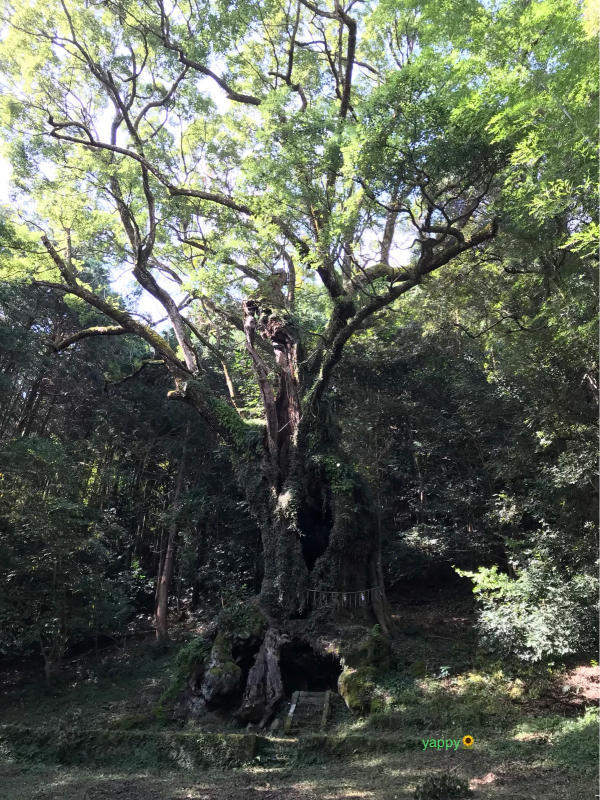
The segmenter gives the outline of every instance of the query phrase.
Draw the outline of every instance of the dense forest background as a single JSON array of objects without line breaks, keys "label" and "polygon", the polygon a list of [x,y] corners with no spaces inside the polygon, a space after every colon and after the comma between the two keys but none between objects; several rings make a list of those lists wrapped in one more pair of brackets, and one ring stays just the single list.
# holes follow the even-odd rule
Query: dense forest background
[{"label": "dense forest background", "polygon": [[[491,170],[474,206],[458,214],[497,214],[498,234],[424,278],[383,317],[363,303],[355,329],[318,409],[339,447],[315,458],[327,464],[344,453],[337,486],[364,477],[381,543],[385,583],[390,589],[434,575],[447,580],[455,569],[470,577],[480,598],[480,635],[497,651],[533,661],[565,656],[594,642],[597,483],[595,473],[597,402],[594,102],[593,15],[563,3],[504,4],[491,28],[482,29],[473,10],[459,9],[445,21],[434,20],[434,9],[381,5],[365,16],[364,54],[374,59],[378,33],[410,19],[415,33],[388,43],[375,92],[359,77],[352,123],[342,100],[338,121],[327,131],[327,83],[297,63],[306,85],[298,117],[321,129],[301,129],[272,159],[275,198],[287,169],[300,176],[298,202],[321,202],[297,147],[322,153],[330,187],[345,181],[341,152],[384,198],[406,192],[405,213],[413,219],[423,252],[432,218],[449,221],[458,200],[438,198],[418,227],[416,186],[428,198],[423,181],[402,173],[386,141],[434,174],[442,169],[480,190],[469,170]],[[65,8],[66,39],[55,38],[65,57],[52,65],[51,53],[14,51],[17,44],[48,43],[26,9],[14,18],[3,56],[15,95],[5,95],[5,131],[19,211],[2,211],[1,362],[2,443],[0,648],[4,654],[33,653],[44,658],[49,675],[69,649],[104,634],[117,635],[138,615],[153,615],[168,550],[167,594],[173,611],[259,591],[265,568],[259,525],[236,471],[247,469],[211,420],[169,396],[173,370],[150,338],[105,326],[110,308],[139,308],[138,320],[151,317],[158,299],[168,313],[158,327],[170,352],[192,347],[178,332],[181,321],[150,274],[176,279],[183,268],[203,294],[189,319],[205,379],[218,392],[226,374],[230,406],[248,423],[263,417],[263,387],[241,331],[224,323],[237,315],[250,277],[260,284],[251,297],[266,293],[255,250],[244,251],[239,232],[219,244],[218,231],[232,219],[211,215],[209,197],[160,199],[161,211],[185,247],[204,212],[208,226],[198,261],[192,248],[178,265],[176,242],[162,235],[160,257],[133,268],[140,284],[124,298],[114,262],[127,257],[103,199],[86,208],[84,173],[93,174],[93,150],[73,145],[84,122],[50,123],[51,140],[20,137],[23,126],[34,133],[44,95],[68,109],[75,89],[50,89],[47,80],[84,54],[83,74],[118,104],[113,126],[129,125],[133,148],[143,148],[136,128],[153,103],[141,111],[134,129],[85,37],[86,14],[75,23]],[[308,340],[328,337],[337,304],[335,266],[313,268],[299,235],[283,227],[264,236],[285,236],[301,255],[295,274],[294,321]],[[50,222],[64,234],[80,282],[106,303],[93,308],[79,289],[56,291],[37,241]],[[109,178],[101,148],[95,182],[108,180],[127,234],[143,211],[125,154]],[[193,121],[184,146],[205,148],[214,135],[212,162],[236,163],[235,140],[217,132],[228,119],[207,100],[202,113],[216,131],[197,145]],[[384,110],[424,79],[427,74],[432,94],[414,95],[398,133],[390,131]],[[393,282],[377,308],[392,303],[398,277],[389,263],[390,241],[399,212],[387,210],[380,272]],[[223,10],[212,22],[215,53],[242,34]],[[339,123],[353,132],[336,156],[320,150],[319,140],[335,145]],[[135,67],[135,36],[145,36],[143,23],[128,21],[123,29]],[[463,49],[455,80],[444,84],[452,42]],[[379,285],[367,266],[354,282],[377,294]],[[176,140],[172,130],[147,158],[162,159]],[[158,199],[151,196],[143,163],[141,176],[152,226]],[[371,238],[377,223],[375,194],[362,227]],[[294,87],[268,111],[279,124]],[[335,24],[308,5],[304,9],[317,27]],[[19,97],[22,62],[34,95]],[[230,62],[230,75],[243,83],[245,67]],[[428,125],[446,149],[445,157],[425,134]],[[174,48],[163,25],[158,45]],[[410,244],[403,229],[394,251]],[[118,181],[129,182],[127,207]],[[215,45],[218,25],[223,25],[223,43]],[[423,126],[411,141],[410,124]],[[226,96],[245,101],[224,84]],[[528,56],[516,42],[527,38]],[[145,41],[146,60],[156,56]],[[184,119],[176,105],[168,113]]]},{"label": "dense forest background", "polygon": [[[4,3],[0,46],[2,159],[10,178],[0,213],[0,667],[60,686],[73,677],[73,662],[147,634],[171,684],[140,728],[176,724],[164,715],[186,686],[188,710],[235,710],[236,722],[267,729],[301,671],[331,667],[348,709],[357,716],[430,708],[415,680],[446,681],[454,669],[459,692],[489,691],[466,727],[514,702],[538,702],[532,686],[578,664],[597,667],[598,527],[597,424],[598,420],[597,17],[594,4],[568,0],[309,2],[147,2],[120,0],[32,3]],[[413,654],[409,621],[416,602],[430,610],[433,597],[451,626],[474,622],[457,664],[421,656],[446,636],[431,627]],[[367,663],[358,663],[353,641],[361,641]]]},{"label": "dense forest background", "polygon": [[[453,567],[468,572],[481,594],[480,634],[500,654],[535,661],[594,651],[595,633],[597,487],[595,469],[597,407],[595,262],[551,245],[540,231],[525,262],[508,255],[489,264],[475,263],[457,298],[454,275],[431,285],[427,301],[405,302],[400,312],[356,339],[333,382],[330,412],[343,432],[347,455],[366,477],[377,507],[386,584],[392,592],[407,583],[451,582]],[[5,282],[2,289],[1,353],[2,357],[2,646],[5,656],[29,653],[58,663],[68,650],[102,635],[119,636],[138,615],[150,626],[170,527],[176,526],[175,557],[170,599],[171,613],[258,592],[262,571],[260,537],[236,483],[223,442],[186,407],[167,396],[170,385],[162,367],[142,345],[125,337],[88,339],[58,354],[51,343],[96,321],[83,307],[23,281]],[[247,409],[257,404],[240,346],[232,347],[233,377]],[[92,277],[110,293],[106,277],[96,270]],[[4,248],[10,247],[10,229],[4,228]]]}]

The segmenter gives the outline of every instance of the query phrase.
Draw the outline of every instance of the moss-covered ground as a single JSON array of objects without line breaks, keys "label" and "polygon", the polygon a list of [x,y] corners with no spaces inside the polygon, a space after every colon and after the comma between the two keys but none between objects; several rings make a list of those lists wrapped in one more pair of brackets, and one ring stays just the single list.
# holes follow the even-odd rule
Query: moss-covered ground
[{"label": "moss-covered ground", "polygon": [[[250,800],[312,800],[399,800],[412,797],[416,786],[427,776],[448,771],[469,781],[475,800],[538,800],[594,797],[597,784],[597,708],[598,669],[585,665],[572,672],[513,671],[478,655],[472,629],[473,609],[469,598],[445,600],[441,597],[403,598],[395,607],[397,628],[393,644],[393,667],[376,680],[372,706],[378,712],[364,718],[340,714],[324,735],[284,740],[271,736],[241,743],[235,722],[214,716],[194,729],[172,721],[160,709],[159,701],[172,679],[180,642],[158,651],[149,638],[73,662],[63,685],[46,686],[31,673],[28,680],[12,681],[9,672],[0,710],[0,797],[4,800],[96,800],[121,797],[130,800]],[[473,748],[423,749],[423,739],[460,739],[468,733],[474,738]],[[203,632],[188,625],[181,638]]]}]

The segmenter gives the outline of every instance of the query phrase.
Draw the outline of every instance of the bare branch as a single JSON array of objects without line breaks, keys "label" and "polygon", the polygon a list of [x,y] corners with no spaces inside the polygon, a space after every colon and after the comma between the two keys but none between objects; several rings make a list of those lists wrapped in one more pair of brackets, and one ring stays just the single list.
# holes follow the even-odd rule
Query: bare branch
[{"label": "bare branch", "polygon": [[320,8],[308,0],[300,0],[301,4],[318,16],[331,19],[338,19],[338,13],[329,12],[325,10]]},{"label": "bare branch", "polygon": [[70,127],[71,124],[57,123],[50,118],[50,123],[53,128],[49,135],[59,140],[77,144],[90,148],[106,150],[126,156],[136,161],[147,169],[160,183],[164,185],[172,196],[188,196],[222,205],[236,211],[250,215],[252,210],[247,206],[219,193],[209,192],[175,186],[156,166],[152,164],[142,155],[130,149],[96,140],[82,123],[77,126],[87,131],[89,141],[72,136],[58,133],[61,128]]},{"label": "bare branch", "polygon": [[147,113],[153,108],[159,108],[167,105],[173,96],[181,82],[187,74],[188,68],[185,67],[167,92],[161,100],[153,101],[148,102],[141,110],[136,117],[133,123],[133,127],[137,131],[140,123]]},{"label": "bare branch", "polygon": [[220,88],[224,90],[229,99],[236,102],[257,106],[262,102],[260,98],[237,91],[222,78],[201,63],[190,58],[186,55],[182,48],[170,41],[169,37],[163,35],[162,40],[165,47],[170,50],[177,53],[180,62],[186,66],[193,69],[203,75],[212,79]]}]

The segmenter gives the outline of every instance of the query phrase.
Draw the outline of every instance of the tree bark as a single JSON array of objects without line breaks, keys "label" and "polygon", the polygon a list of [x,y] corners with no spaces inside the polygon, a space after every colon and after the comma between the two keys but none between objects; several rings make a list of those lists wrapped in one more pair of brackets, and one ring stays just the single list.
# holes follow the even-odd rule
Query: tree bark
[{"label": "tree bark", "polygon": [[[374,588],[372,610],[385,633],[389,631],[389,618],[382,581],[379,540],[374,509],[363,481],[338,446],[338,427],[323,393],[313,403],[310,393],[302,390],[300,377],[304,377],[309,386],[314,385],[315,374],[298,374],[301,346],[297,332],[284,313],[274,312],[262,298],[244,300],[243,306],[246,341],[265,409],[268,461],[265,465],[263,513],[258,516],[262,533],[264,573],[260,597],[263,605],[273,617],[281,622],[303,610],[306,588],[325,589],[334,592],[357,592]],[[255,347],[257,334],[273,347],[276,388],[272,385],[268,367]],[[248,501],[256,507],[257,496],[255,488]],[[344,311],[349,312],[342,303],[340,325],[344,324]]]},{"label": "tree bark", "polygon": [[284,696],[284,691],[280,667],[280,652],[282,644],[287,641],[287,637],[274,627],[267,630],[263,642],[248,676],[242,704],[236,715],[243,722],[258,723],[260,727],[266,726],[277,709],[278,705]]},{"label": "tree bark", "polygon": [[168,626],[168,600],[173,568],[177,530],[177,516],[178,506],[182,490],[185,466],[186,447],[189,430],[189,425],[186,430],[176,481],[173,499],[173,507],[172,518],[169,526],[166,550],[159,582],[155,617],[156,637],[159,642],[165,641],[169,639]]}]

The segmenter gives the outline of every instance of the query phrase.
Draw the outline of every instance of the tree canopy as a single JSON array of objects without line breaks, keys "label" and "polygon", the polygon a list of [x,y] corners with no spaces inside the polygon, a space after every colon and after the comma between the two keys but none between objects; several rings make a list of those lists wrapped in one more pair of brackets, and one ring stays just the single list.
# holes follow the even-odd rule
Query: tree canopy
[{"label": "tree canopy", "polygon": [[[227,583],[227,562],[235,559],[235,583],[259,590],[264,604],[284,618],[301,612],[305,591],[375,591],[374,613],[385,632],[389,624],[384,587],[452,562],[470,575],[486,602],[481,628],[491,643],[508,638],[496,614],[510,607],[519,656],[539,661],[546,647],[564,653],[580,607],[589,608],[596,488],[592,445],[597,401],[596,306],[597,66],[592,8],[572,0],[417,2],[411,0],[226,2],[33,0],[4,7],[0,60],[3,71],[0,124],[12,175],[11,204],[2,210],[0,236],[6,463],[11,482],[1,512],[15,581],[30,588],[36,553],[62,534],[43,582],[49,629],[62,649],[81,607],[91,608],[100,589],[87,577],[93,561],[121,612],[140,603],[138,577],[148,571],[159,581],[180,537],[173,575],[197,595],[201,568]],[[546,618],[542,644],[523,633],[520,611],[547,581],[549,594],[568,586],[565,631],[553,644]],[[57,601],[56,586],[77,570],[81,604]],[[136,584],[121,592],[110,552]],[[7,606],[16,641],[23,613]],[[39,477],[45,464],[52,464],[52,489]],[[588,617],[572,641],[585,641]]]}]

